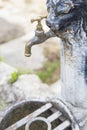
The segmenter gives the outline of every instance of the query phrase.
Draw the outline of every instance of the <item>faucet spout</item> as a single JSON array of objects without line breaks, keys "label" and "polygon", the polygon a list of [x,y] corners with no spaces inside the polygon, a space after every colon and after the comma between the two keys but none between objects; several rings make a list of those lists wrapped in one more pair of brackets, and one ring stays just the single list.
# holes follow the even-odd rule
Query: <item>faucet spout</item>
[{"label": "faucet spout", "polygon": [[[39,34],[39,32],[37,33],[38,32],[36,32],[34,37],[26,43],[25,48],[25,55],[26,57],[30,57],[31,55],[31,50],[32,46],[43,43],[43,42],[52,37],[55,37],[54,33],[50,30],[49,31],[45,33],[41,33]],[[40,35],[36,35],[38,34]]]},{"label": "faucet spout", "polygon": [[25,55],[26,57],[30,57],[31,55],[31,45],[27,44],[25,46]]},{"label": "faucet spout", "polygon": [[36,42],[37,44],[37,40],[38,41],[36,37],[34,37],[26,43],[25,48],[25,55],[26,57],[30,57],[31,55],[31,48]]}]

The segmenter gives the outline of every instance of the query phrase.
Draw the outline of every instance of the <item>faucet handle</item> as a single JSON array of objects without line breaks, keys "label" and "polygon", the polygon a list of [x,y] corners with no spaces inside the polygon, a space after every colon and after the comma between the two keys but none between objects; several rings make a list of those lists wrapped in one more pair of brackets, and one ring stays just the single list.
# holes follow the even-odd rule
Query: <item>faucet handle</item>
[{"label": "faucet handle", "polygon": [[35,19],[31,19],[31,23],[38,21],[36,22],[41,23],[41,20],[47,18],[47,16],[39,16],[39,17]]},{"label": "faucet handle", "polygon": [[47,16],[40,16],[36,19],[31,19],[31,23],[36,22],[37,22],[36,32],[39,31],[42,33],[43,31],[44,33],[43,27],[41,23],[41,20],[47,18]]}]

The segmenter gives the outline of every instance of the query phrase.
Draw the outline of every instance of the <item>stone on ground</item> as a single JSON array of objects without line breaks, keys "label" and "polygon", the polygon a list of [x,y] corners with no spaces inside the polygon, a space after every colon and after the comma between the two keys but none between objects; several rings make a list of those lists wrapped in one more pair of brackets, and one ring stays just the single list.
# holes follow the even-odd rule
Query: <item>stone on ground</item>
[{"label": "stone on ground", "polygon": [[12,67],[7,64],[3,63],[5,62],[0,62],[0,85],[6,84],[9,80],[11,78],[11,74],[14,72],[18,72],[17,71],[16,69]]},{"label": "stone on ground", "polygon": [[40,79],[39,79],[37,75],[31,74],[29,75],[24,75],[20,76],[18,80],[17,79],[17,83],[16,81],[12,86],[12,88],[14,92],[17,97],[20,97],[20,99],[24,99],[35,98],[43,98],[45,99],[55,97],[55,92],[56,92],[58,91],[53,92],[47,84],[42,83]]},{"label": "stone on ground", "polygon": [[11,75],[13,72],[17,72],[18,71],[14,68],[2,62],[0,62],[0,110],[6,107],[7,105],[7,103],[11,103],[15,101],[15,96],[13,92],[12,91],[11,87],[9,83],[9,81],[11,77]]},{"label": "stone on ground", "polygon": [[[0,62],[0,106],[6,107],[5,105],[9,103],[11,104],[18,101],[23,100],[28,100],[32,98],[46,99],[50,99],[53,98],[58,97],[58,96],[60,92],[60,87],[59,83],[57,82],[58,83],[51,85],[53,86],[49,86],[46,84],[42,83],[38,76],[34,74],[29,74],[29,75],[27,74],[19,76],[19,78],[14,83],[10,83],[9,80],[11,78],[11,74],[16,71],[17,73],[17,70],[10,66],[4,63]],[[58,88],[57,84],[58,85],[59,85],[59,90]]]}]

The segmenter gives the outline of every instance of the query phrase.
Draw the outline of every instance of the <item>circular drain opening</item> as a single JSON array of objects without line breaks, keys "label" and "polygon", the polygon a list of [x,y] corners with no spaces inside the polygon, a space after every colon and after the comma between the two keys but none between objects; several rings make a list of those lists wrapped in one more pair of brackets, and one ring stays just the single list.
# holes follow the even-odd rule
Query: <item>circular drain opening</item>
[{"label": "circular drain opening", "polygon": [[32,119],[29,123],[27,123],[25,130],[51,130],[51,126],[50,122],[48,122],[45,118],[41,117],[37,117],[39,118]]}]

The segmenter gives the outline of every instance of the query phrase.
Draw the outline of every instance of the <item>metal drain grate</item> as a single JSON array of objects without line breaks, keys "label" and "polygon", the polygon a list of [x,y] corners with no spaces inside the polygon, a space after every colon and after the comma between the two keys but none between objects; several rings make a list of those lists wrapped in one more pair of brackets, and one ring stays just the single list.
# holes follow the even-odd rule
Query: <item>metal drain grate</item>
[{"label": "metal drain grate", "polygon": [[[31,130],[31,125],[33,126],[34,123],[37,122],[39,123],[42,122],[45,124],[46,124],[46,128],[43,130],[79,130],[79,127],[74,118],[72,114],[69,110],[67,106],[61,101],[60,100],[56,100],[56,101],[50,103],[46,103],[46,104],[37,109],[36,110],[25,117],[18,121],[17,122],[6,129],[4,130],[17,130],[23,126],[25,126],[25,128],[23,129],[27,130]],[[50,110],[52,111],[52,114],[47,117],[40,116],[41,114],[46,112],[46,111]],[[61,123],[53,128],[52,127],[52,123],[56,120],[60,120],[61,122]],[[36,128],[35,130],[37,130]]]}]

